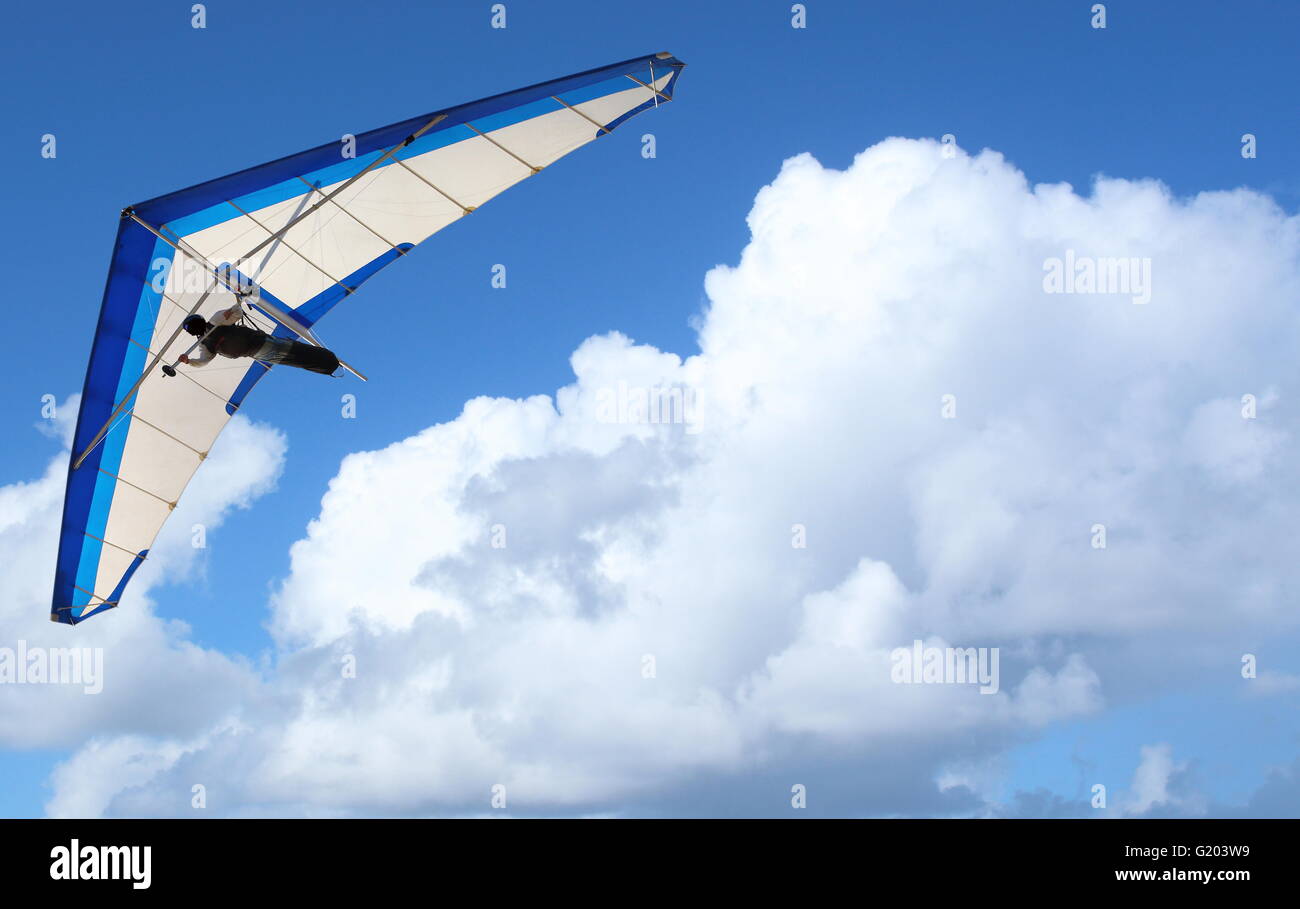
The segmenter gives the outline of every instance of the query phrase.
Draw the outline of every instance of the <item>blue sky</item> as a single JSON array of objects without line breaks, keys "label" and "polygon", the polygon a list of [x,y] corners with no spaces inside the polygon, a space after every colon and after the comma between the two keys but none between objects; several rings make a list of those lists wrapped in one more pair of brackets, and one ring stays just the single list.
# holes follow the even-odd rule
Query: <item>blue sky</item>
[{"label": "blue sky", "polygon": [[[296,4],[223,0],[208,4],[206,30],[191,29],[187,3],[24,4],[8,12],[0,46],[7,91],[0,160],[8,180],[2,242],[11,318],[0,404],[9,443],[0,447],[0,484],[32,480],[58,451],[57,442],[36,432],[43,394],[63,399],[80,388],[119,212],[124,205],[406,117],[644,53],[668,50],[688,63],[675,102],[517,187],[378,276],[320,326],[323,337],[372,378],[368,384],[280,374],[258,388],[245,413],[279,427],[290,440],[286,470],[275,491],[229,517],[212,541],[199,577],[155,591],[161,615],[189,623],[195,644],[260,660],[269,650],[266,595],[289,571],[288,549],[319,511],[321,495],[348,452],[377,449],[456,416],[470,397],[550,394],[573,379],[568,357],[587,337],[613,330],[684,358],[700,351],[692,324],[705,302],[703,275],[719,263],[735,263],[749,238],[744,217],[786,158],[806,151],[832,169],[888,136],[955,137],[963,149],[996,148],[1033,182],[1067,182],[1084,193],[1095,176],[1160,179],[1179,195],[1245,186],[1270,194],[1290,214],[1300,205],[1295,47],[1300,10],[1271,2],[1109,3],[1107,30],[1089,29],[1087,2],[808,3],[808,29],[791,29],[789,2],[510,2],[506,30],[490,29],[488,2]],[[1296,758],[1295,721],[1274,722],[1275,703],[1243,700],[1223,686],[1203,686],[1055,726],[1009,753],[1006,791],[1043,787],[1076,798],[1068,757],[1072,752],[1126,780],[1142,744],[1160,739],[1208,769],[1204,790],[1226,802],[1245,798],[1269,768]],[[71,752],[0,753],[0,816],[40,814],[52,762]],[[339,419],[342,393],[358,396],[358,419]],[[1258,135],[1259,158],[1240,157],[1240,136]],[[496,262],[509,267],[508,289],[489,286]],[[40,136],[57,136],[57,159],[40,157]],[[643,132],[655,133],[657,158],[639,155]]]}]

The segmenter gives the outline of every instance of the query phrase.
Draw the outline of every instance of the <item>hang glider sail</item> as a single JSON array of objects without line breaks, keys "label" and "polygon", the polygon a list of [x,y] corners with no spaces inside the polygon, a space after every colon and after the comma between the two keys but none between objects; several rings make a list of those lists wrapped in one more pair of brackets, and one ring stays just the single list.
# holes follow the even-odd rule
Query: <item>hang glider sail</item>
[{"label": "hang glider sail", "polygon": [[194,341],[180,326],[193,313],[207,318],[239,301],[253,325],[268,334],[323,346],[313,327],[378,270],[503,191],[617,127],[631,116],[671,100],[684,63],[665,53],[640,57],[393,124],[355,137],[354,156],[345,158],[338,141],[128,207],[123,210],[87,373],[72,450],[50,619],[72,625],[114,607],[221,430],[270,367],[258,361],[231,360],[196,371],[173,365]]}]

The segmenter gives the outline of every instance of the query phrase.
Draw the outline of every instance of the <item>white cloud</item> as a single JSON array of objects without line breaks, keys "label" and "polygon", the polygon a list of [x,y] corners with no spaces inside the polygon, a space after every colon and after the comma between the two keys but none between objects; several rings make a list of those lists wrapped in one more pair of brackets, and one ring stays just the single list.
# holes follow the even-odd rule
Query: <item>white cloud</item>
[{"label": "white cloud", "polygon": [[[506,784],[512,812],[616,812],[705,780],[837,760],[892,767],[896,777],[930,786],[956,751],[976,761],[1057,722],[1230,666],[1263,633],[1295,632],[1294,609],[1267,591],[1290,588],[1300,562],[1291,550],[1296,461],[1281,455],[1294,436],[1292,331],[1300,231],[1270,200],[1243,190],[1176,200],[1155,181],[1100,180],[1086,199],[1061,184],[1032,186],[995,152],[945,159],[936,143],[889,139],[838,173],[801,154],[758,194],[748,220],[753,235],[738,264],[709,272],[699,354],[684,361],[616,334],[588,339],[571,357],[576,381],[550,398],[471,400],[457,419],[343,462],[270,607],[281,659],[275,679],[247,693],[239,729],[178,731],[156,754],[180,756],[119,797],[60,786],[54,803],[65,813],[173,813],[192,779],[212,780],[223,813],[462,813],[485,810],[491,785]],[[913,642],[1000,648],[1002,691],[889,683],[888,652]],[[1153,297],[1045,295],[1042,263],[1070,249],[1081,255],[1151,257]],[[687,385],[699,395],[699,426],[609,423],[600,414],[611,389]],[[1139,808],[1161,801],[1156,754],[1135,786]],[[1253,421],[1236,419],[1226,406],[1248,392],[1269,400]],[[885,781],[842,813],[872,813],[893,783]],[[99,768],[139,756],[100,745]],[[1095,523],[1107,526],[1106,549],[1091,546]],[[942,418],[943,395],[955,396],[956,418]],[[356,658],[357,678],[341,678],[344,657]],[[796,524],[806,529],[806,549],[791,546]]]},{"label": "white cloud", "polygon": [[1289,673],[1264,670],[1255,679],[1251,679],[1245,687],[1246,694],[1264,697],[1288,693],[1300,690],[1300,674]]},{"label": "white cloud", "polygon": [[1136,816],[1159,814],[1184,814],[1202,817],[1208,808],[1206,798],[1191,790],[1186,779],[1189,769],[1189,762],[1175,762],[1171,745],[1163,744],[1141,746],[1140,759],[1129,790],[1124,795],[1120,808],[1121,815]]},{"label": "white cloud", "polygon": [[[190,527],[197,522],[215,530],[232,507],[245,507],[275,484],[284,460],[286,443],[280,432],[238,416],[232,420],[119,605],[109,620],[95,619],[71,629],[48,621],[52,578],[69,450],[52,459],[42,477],[35,482],[0,487],[0,620],[0,647],[16,649],[23,640],[29,648],[102,648],[103,690],[88,696],[80,685],[0,684],[0,747],[79,747],[88,737],[133,734],[160,737],[198,734],[233,710],[254,690],[258,677],[246,663],[187,641],[188,628],[180,621],[161,621],[154,613],[149,591],[162,578],[183,576],[194,570],[200,552],[190,546]],[[90,763],[110,765],[124,750],[119,744],[106,740],[95,747],[103,753]],[[75,418],[76,398],[60,406],[60,414]],[[55,803],[67,801],[61,792]]]}]

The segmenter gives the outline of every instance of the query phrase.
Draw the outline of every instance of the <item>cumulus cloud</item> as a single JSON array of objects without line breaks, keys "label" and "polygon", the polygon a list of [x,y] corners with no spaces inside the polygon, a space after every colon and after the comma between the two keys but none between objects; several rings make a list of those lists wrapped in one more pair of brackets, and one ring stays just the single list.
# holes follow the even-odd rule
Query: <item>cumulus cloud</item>
[{"label": "cumulus cloud", "polygon": [[1141,747],[1141,758],[1134,775],[1127,799],[1121,808],[1125,815],[1150,815],[1154,809],[1168,809],[1181,807],[1186,800],[1177,793],[1178,778],[1188,771],[1188,762],[1175,762],[1171,748],[1167,743]]},{"label": "cumulus cloud", "polygon": [[[1078,796],[1074,798],[1063,797],[1044,788],[1017,791],[1009,798],[1001,800],[994,794],[987,795],[985,803],[973,814],[990,817],[1156,818],[1171,817],[1240,816],[1248,809],[1241,806],[1214,805],[1202,791],[1193,760],[1175,758],[1173,747],[1168,742],[1139,746],[1132,776],[1126,785],[1104,786],[1096,790],[1095,768],[1091,767],[1081,776]],[[1274,783],[1281,781],[1275,773],[1271,778]],[[1086,769],[1081,761],[1080,770]]]},{"label": "cumulus cloud", "polygon": [[[571,357],[575,380],[552,397],[471,400],[456,419],[342,463],[268,608],[280,658],[273,677],[245,690],[238,724],[210,711],[208,728],[179,729],[151,751],[135,740],[98,743],[93,763],[108,779],[123,762],[150,769],[113,792],[55,777],[59,813],[183,814],[191,781],[206,781],[220,814],[463,814],[483,812],[497,783],[517,813],[782,813],[794,782],[840,793],[819,810],[845,815],[979,812],[982,803],[949,767],[956,756],[988,760],[1053,724],[1226,671],[1262,639],[1295,633],[1297,617],[1284,596],[1296,581],[1294,414],[1282,405],[1293,392],[1300,226],[1266,197],[1243,190],[1176,199],[1158,182],[1100,179],[1086,197],[1065,185],[1032,185],[996,152],[947,157],[936,143],[891,139],[867,149],[843,172],[798,155],[756,197],[740,262],[709,272],[697,354],[684,359],[613,334],[588,339]],[[968,684],[894,684],[888,654],[915,641],[929,646],[998,648],[1002,688],[987,696]],[[1046,293],[1043,264],[1066,256],[1150,260],[1151,295]],[[1133,811],[1168,803],[1172,760],[1158,749],[1144,755]]]},{"label": "cumulus cloud", "polygon": [[[52,458],[39,480],[0,487],[0,647],[16,652],[21,645],[31,649],[86,648],[102,652],[101,691],[89,695],[78,685],[0,684],[0,748],[60,748],[81,746],[86,740],[121,735],[152,736],[161,741],[179,735],[198,735],[238,707],[257,685],[257,674],[241,661],[191,643],[184,622],[157,618],[149,591],[161,581],[184,577],[201,565],[201,552],[191,545],[191,528],[196,522],[216,530],[232,507],[246,507],[273,486],[283,464],[287,445],[282,433],[236,416],[218,442],[109,622],[98,619],[78,626],[74,639],[67,627],[49,622],[49,607],[69,449]],[[89,746],[98,756],[78,755],[78,761],[118,766],[127,749],[114,741]],[[51,435],[70,445],[69,421],[76,418],[75,397],[57,408],[59,427]],[[98,813],[96,798],[82,803],[85,813]]]}]

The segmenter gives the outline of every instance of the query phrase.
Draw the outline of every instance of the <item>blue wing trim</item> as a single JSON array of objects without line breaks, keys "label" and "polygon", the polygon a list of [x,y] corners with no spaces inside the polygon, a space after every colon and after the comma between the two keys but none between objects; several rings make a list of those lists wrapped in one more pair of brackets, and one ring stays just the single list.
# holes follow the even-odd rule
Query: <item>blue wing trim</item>
[{"label": "blue wing trim", "polygon": [[[120,223],[89,366],[82,393],[81,407],[72,447],[73,458],[85,450],[112,413],[122,387],[125,366],[131,354],[130,340],[151,288],[141,277],[147,274],[158,242],[152,234],[125,218]],[[66,488],[53,595],[54,607],[75,607],[58,612],[59,621],[75,625],[94,598],[77,590],[78,574],[98,565],[99,542],[84,535],[92,524],[97,497],[104,510],[103,498],[109,481],[100,470],[106,460],[119,456],[122,433],[111,435],[91,453],[78,470],[70,470]],[[93,584],[81,585],[93,590]]]},{"label": "blue wing trim", "polygon": [[[350,168],[358,170],[368,162],[367,156],[377,155],[397,144],[438,115],[445,115],[445,119],[430,133],[418,140],[428,143],[458,141],[450,136],[438,136],[450,130],[466,130],[462,124],[535,102],[544,102],[552,96],[577,92],[578,103],[585,99],[580,90],[629,74],[649,73],[652,62],[657,74],[672,67],[674,81],[685,64],[670,55],[662,58],[652,54],[638,57],[439,111],[431,112],[367,132],[356,137],[356,159],[339,162],[339,145],[337,141],[140,203],[133,207],[142,218],[154,224],[168,224],[176,219],[248,194],[329,169],[334,182]],[[599,96],[604,91],[596,91],[591,97]],[[188,225],[182,234],[194,229]]]}]

